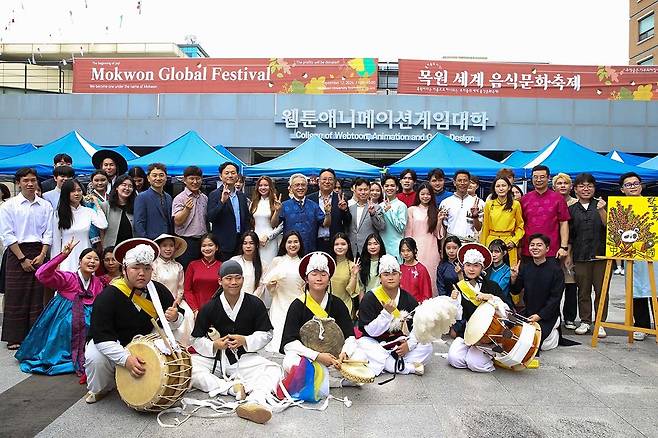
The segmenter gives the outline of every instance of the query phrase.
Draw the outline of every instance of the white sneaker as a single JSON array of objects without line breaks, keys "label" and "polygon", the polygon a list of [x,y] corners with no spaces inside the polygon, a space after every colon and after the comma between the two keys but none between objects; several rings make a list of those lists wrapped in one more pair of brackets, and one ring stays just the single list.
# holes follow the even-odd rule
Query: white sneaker
[{"label": "white sneaker", "polygon": [[601,325],[598,330],[598,338],[606,338],[607,336],[607,334],[603,327]]},{"label": "white sneaker", "polygon": [[568,329],[572,330],[576,329],[576,327],[575,322],[571,321],[565,321],[565,328]]},{"label": "white sneaker", "polygon": [[621,269],[622,268],[618,267],[613,271],[613,275],[621,275]]},{"label": "white sneaker", "polygon": [[646,334],[643,332],[634,332],[633,335],[634,340],[638,341],[642,341],[646,338]]},{"label": "white sneaker", "polygon": [[619,275],[620,275],[624,276],[625,274],[625,272],[623,268],[621,269],[620,270]]},{"label": "white sneaker", "polygon": [[590,325],[586,323],[582,323],[575,329],[575,333],[579,335],[583,335],[587,333],[590,329]]}]

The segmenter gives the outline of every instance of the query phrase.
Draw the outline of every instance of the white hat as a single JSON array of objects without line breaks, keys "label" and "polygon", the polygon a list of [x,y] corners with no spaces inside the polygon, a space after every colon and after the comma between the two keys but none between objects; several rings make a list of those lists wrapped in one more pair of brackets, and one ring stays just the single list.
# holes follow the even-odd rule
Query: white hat
[{"label": "white hat", "polygon": [[380,276],[383,273],[401,272],[400,264],[396,258],[392,255],[386,254],[381,257],[379,263],[379,272]]},{"label": "white hat", "polygon": [[479,264],[483,266],[484,266],[484,263],[485,259],[481,252],[475,249],[470,249],[465,252],[463,259],[463,263],[475,264]]},{"label": "white hat", "polygon": [[139,264],[148,265],[152,264],[155,259],[155,252],[151,246],[144,244],[140,244],[135,247],[127,251],[124,257],[123,261],[124,265],[129,266]]}]

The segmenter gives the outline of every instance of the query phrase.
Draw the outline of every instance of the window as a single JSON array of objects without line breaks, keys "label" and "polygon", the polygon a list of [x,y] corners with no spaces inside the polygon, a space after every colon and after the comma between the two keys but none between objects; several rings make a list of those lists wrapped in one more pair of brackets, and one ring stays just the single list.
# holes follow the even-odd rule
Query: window
[{"label": "window", "polygon": [[654,65],[654,59],[653,55],[638,61],[637,64],[638,65],[650,66]]},{"label": "window", "polygon": [[653,12],[649,14],[638,20],[639,30],[639,36],[638,41],[643,41],[653,36],[654,34],[654,14]]}]

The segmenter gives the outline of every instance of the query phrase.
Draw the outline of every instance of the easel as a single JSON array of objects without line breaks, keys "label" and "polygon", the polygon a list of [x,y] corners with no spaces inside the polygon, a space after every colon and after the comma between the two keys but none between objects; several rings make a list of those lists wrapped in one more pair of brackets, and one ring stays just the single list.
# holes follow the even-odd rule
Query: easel
[{"label": "easel", "polygon": [[606,322],[602,322],[601,319],[609,289],[612,271],[612,261],[617,259],[606,257],[598,257],[596,258],[606,260],[606,265],[603,282],[603,288],[596,313],[596,318],[591,343],[592,347],[597,347],[598,341],[598,331],[600,327],[610,328],[622,330],[628,332],[628,343],[634,343],[633,332],[642,332],[655,335],[658,344],[658,301],[656,287],[656,280],[653,265],[653,261],[647,261],[648,265],[649,280],[651,291],[651,298],[653,307],[654,329],[635,327],[633,324],[633,259],[621,259],[626,262],[625,271],[625,324]]}]

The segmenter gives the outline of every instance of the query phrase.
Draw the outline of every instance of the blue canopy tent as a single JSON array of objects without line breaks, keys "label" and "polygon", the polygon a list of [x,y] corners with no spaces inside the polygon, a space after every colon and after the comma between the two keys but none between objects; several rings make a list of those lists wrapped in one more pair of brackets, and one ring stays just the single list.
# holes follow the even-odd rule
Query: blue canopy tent
[{"label": "blue canopy tent", "polygon": [[146,169],[148,165],[155,162],[159,162],[165,164],[169,175],[178,176],[182,175],[185,168],[192,165],[200,167],[206,176],[217,176],[219,165],[227,161],[234,161],[234,159],[223,155],[194,131],[188,131],[188,132],[159,149],[153,152],[128,162],[128,167],[140,166]]},{"label": "blue canopy tent", "polygon": [[510,167],[483,156],[454,141],[442,134],[438,133],[416,149],[388,167],[388,171],[393,174],[398,175],[404,170],[408,168],[415,170],[422,179],[433,168],[441,168],[449,176],[459,169],[465,169],[474,175],[487,179],[493,179],[498,171],[503,168]]},{"label": "blue canopy tent", "polygon": [[649,160],[649,158],[641,156],[623,152],[615,150],[613,150],[604,156],[610,159],[630,165],[637,166]]},{"label": "blue canopy tent", "polygon": [[25,144],[11,145],[0,145],[0,160],[13,157],[27,153],[36,150],[36,148],[33,144],[29,143],[23,143]]},{"label": "blue canopy tent", "polygon": [[658,156],[655,157],[646,161],[638,166],[639,168],[644,169],[658,170]]},{"label": "blue canopy tent", "polygon": [[310,138],[292,150],[278,157],[263,163],[246,167],[244,171],[245,175],[256,177],[263,175],[267,175],[271,177],[288,177],[295,173],[302,173],[306,175],[317,175],[321,169],[328,167],[333,168],[339,178],[370,177],[376,177],[381,173],[379,168],[356,159],[340,151],[317,136],[311,136]]},{"label": "blue canopy tent", "polygon": [[221,154],[225,156],[237,164],[242,168],[244,168],[245,164],[244,162],[222,145],[220,144],[214,146],[217,151]]},{"label": "blue canopy tent", "polygon": [[501,161],[501,163],[507,166],[516,167],[520,167],[528,162],[537,155],[537,152],[529,152],[517,150],[511,153],[511,154]]},{"label": "blue canopy tent", "polygon": [[610,183],[617,183],[620,175],[632,171],[638,173],[644,180],[651,181],[658,179],[658,171],[646,169],[618,162],[605,157],[583,146],[564,136],[560,136],[535,154],[537,155],[522,166],[525,170],[526,179],[531,177],[531,169],[537,165],[544,165],[548,166],[552,174],[563,172],[573,177],[584,172],[591,173],[599,182]]},{"label": "blue canopy tent", "polygon": [[[107,148],[115,150],[124,156],[127,160],[134,157],[134,153],[123,145],[120,147],[100,146],[87,140],[76,131],[72,131],[67,134],[33,151],[17,156],[0,160],[0,174],[11,175],[15,173],[20,167],[34,167],[41,176],[50,176],[52,172],[54,156],[60,153],[65,153],[71,156],[73,160],[73,167],[78,174],[84,174],[92,172],[94,168],[91,161],[91,156],[98,150],[102,148]],[[130,151],[130,155],[126,156],[127,152]]]}]

